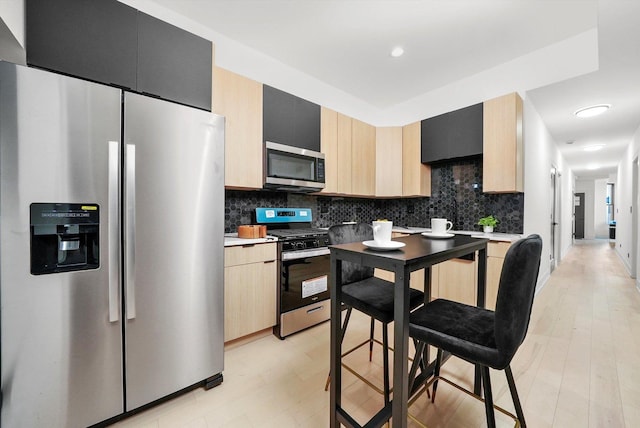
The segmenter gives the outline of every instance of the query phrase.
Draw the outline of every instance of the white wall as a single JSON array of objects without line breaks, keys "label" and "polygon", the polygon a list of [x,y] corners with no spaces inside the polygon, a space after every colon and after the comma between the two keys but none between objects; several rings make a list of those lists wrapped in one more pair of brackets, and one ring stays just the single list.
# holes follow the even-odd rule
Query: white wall
[{"label": "white wall", "polygon": [[[632,267],[631,258],[635,256],[640,263],[640,254],[633,248],[632,229],[632,214],[629,210],[633,204],[632,197],[632,192],[633,162],[639,156],[640,146],[640,128],[638,128],[623,158],[618,166],[618,173],[616,178],[615,199],[616,237],[615,247],[617,252],[624,264],[630,275]],[[640,284],[636,278],[637,287],[640,289]],[[638,213],[636,211],[635,215],[637,220]]]},{"label": "white wall", "polygon": [[25,34],[24,11],[24,0],[0,0],[0,16],[19,44],[23,47],[25,46]]},{"label": "white wall", "polygon": [[524,211],[524,235],[536,233],[543,238],[543,246],[538,286],[544,285],[550,274],[550,255],[552,250],[550,246],[551,191],[550,178],[551,167],[555,166],[560,174],[560,192],[559,199],[560,209],[558,239],[560,247],[560,256],[564,254],[571,244],[571,235],[572,231],[571,218],[572,210],[567,200],[572,201],[572,174],[568,169],[564,160],[557,149],[556,144],[532,103],[525,97],[523,107],[523,136],[525,160],[524,192],[525,196]]},{"label": "white wall", "polygon": [[604,179],[596,179],[594,183],[594,230],[595,238],[600,239],[608,239],[607,207],[606,205],[607,183],[610,181],[606,178]]}]

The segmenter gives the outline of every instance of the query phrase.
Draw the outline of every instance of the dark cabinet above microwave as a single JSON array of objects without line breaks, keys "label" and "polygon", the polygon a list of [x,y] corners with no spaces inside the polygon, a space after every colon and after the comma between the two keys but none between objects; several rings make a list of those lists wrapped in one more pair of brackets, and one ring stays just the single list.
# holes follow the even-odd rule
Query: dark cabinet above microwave
[{"label": "dark cabinet above microwave", "polygon": [[26,56],[28,65],[123,88],[211,111],[212,43],[207,40],[138,11],[115,0],[88,1],[84,0],[26,0]]},{"label": "dark cabinet above microwave", "polygon": [[320,127],[321,109],[319,105],[266,85],[263,85],[263,140],[310,150],[320,153]]},{"label": "dark cabinet above microwave", "polygon": [[421,121],[421,163],[430,163],[479,155],[483,153],[483,105],[481,103],[427,119]]}]

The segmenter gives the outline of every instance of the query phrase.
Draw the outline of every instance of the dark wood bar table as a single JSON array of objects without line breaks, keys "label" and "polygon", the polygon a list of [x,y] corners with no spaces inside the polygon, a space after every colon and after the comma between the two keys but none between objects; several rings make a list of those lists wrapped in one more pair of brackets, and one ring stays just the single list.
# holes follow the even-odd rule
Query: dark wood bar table
[{"label": "dark wood bar table", "polygon": [[[448,239],[433,239],[417,234],[393,240],[407,244],[399,250],[387,251],[376,251],[368,248],[360,242],[330,246],[331,257],[330,276],[331,307],[330,368],[331,377],[330,394],[330,427],[337,428],[341,424],[348,427],[381,427],[390,417],[395,428],[407,426],[407,411],[409,395],[408,362],[409,316],[408,304],[410,272],[425,268],[425,300],[430,298],[431,280],[430,267],[441,262],[473,253],[478,250],[477,305],[484,307],[486,283],[486,251],[488,239],[482,238],[473,238],[467,235],[457,235]],[[340,330],[341,326],[342,276],[337,274],[342,271],[342,261],[347,261],[385,270],[395,272],[394,317],[393,395],[393,400],[363,425],[359,425],[341,406],[341,357]],[[480,388],[477,380],[476,389]]]}]

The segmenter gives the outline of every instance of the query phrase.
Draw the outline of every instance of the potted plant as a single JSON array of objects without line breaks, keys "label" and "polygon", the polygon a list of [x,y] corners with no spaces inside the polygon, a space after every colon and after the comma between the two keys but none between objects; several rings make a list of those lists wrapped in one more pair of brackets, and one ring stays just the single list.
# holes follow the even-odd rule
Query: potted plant
[{"label": "potted plant", "polygon": [[497,224],[499,222],[497,218],[496,218],[492,215],[490,215],[479,219],[478,223],[476,224],[483,226],[483,229],[484,233],[489,233],[493,232],[494,228]]}]

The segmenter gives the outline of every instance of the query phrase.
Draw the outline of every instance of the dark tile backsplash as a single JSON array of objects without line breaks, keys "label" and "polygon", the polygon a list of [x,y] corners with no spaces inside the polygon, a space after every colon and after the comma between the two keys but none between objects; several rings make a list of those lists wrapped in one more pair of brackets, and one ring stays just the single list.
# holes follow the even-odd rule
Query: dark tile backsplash
[{"label": "dark tile backsplash", "polygon": [[482,194],[482,157],[472,159],[432,165],[432,196],[423,198],[397,199],[368,199],[321,196],[269,191],[246,191],[226,190],[225,195],[225,232],[235,232],[238,225],[254,223],[254,208],[259,207],[300,207],[313,209],[313,227],[327,227],[345,221],[370,222],[376,219],[385,218],[392,221],[397,225],[421,226],[430,227],[430,217],[444,217],[453,221],[455,230],[482,230],[476,225],[478,218],[491,214],[497,217],[500,221],[495,231],[507,233],[523,233],[524,194]]}]

